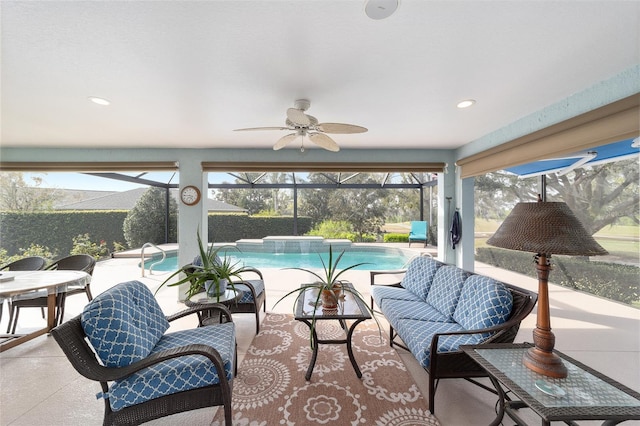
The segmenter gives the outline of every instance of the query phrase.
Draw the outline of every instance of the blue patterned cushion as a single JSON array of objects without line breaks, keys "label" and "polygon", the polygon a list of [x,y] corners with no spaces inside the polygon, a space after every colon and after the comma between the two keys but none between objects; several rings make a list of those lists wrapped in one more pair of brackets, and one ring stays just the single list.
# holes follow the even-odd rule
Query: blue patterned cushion
[{"label": "blue patterned cushion", "polygon": [[411,291],[424,300],[426,299],[431,287],[434,276],[438,270],[444,264],[428,256],[419,256],[412,260],[402,280],[402,286]]},{"label": "blue patterned cushion", "polygon": [[169,327],[168,322],[152,293],[144,284],[138,281],[130,281],[115,286],[98,295],[84,308],[81,318],[81,322],[86,335],[103,364],[108,367],[117,367],[126,366],[147,357]]},{"label": "blue patterned cushion", "polygon": [[419,297],[412,292],[404,288],[390,286],[380,285],[373,285],[371,288],[371,295],[374,299],[375,303],[382,309],[383,304],[386,304],[386,299],[395,300],[422,301]]},{"label": "blue patterned cushion", "polygon": [[[455,312],[453,316],[454,320],[468,330],[486,328],[504,323],[509,317],[512,307],[513,299],[509,290],[501,283],[491,278],[479,275],[473,275],[465,281]],[[483,337],[490,337],[486,333]]]},{"label": "blue patterned cushion", "polygon": [[440,312],[423,301],[390,300],[386,300],[384,314],[387,319],[392,326],[397,323],[402,319],[412,319],[435,322],[454,322],[448,317],[446,317]]},{"label": "blue patterned cushion", "polygon": [[[249,288],[246,284],[242,284],[234,283],[234,287],[236,290],[243,291],[243,294],[238,302],[239,303],[254,303],[253,296]],[[253,287],[255,291],[257,298],[264,290],[264,284],[263,280],[256,279],[258,280],[246,280],[245,282],[250,283]]]},{"label": "blue patterned cushion", "polygon": [[[188,355],[182,357],[171,359],[141,370],[126,378],[111,385],[108,397],[112,410],[117,411],[123,408],[166,395],[219,383],[218,373],[213,364],[209,359],[201,355]],[[231,322],[165,334],[151,353],[193,344],[205,344],[215,348],[220,354],[224,364],[224,373],[228,380],[232,380],[235,356],[235,325]]]},{"label": "blue patterned cushion", "polygon": [[[440,333],[458,331],[462,331],[463,327],[456,323],[441,323],[431,322],[409,319],[403,319],[398,322],[395,328],[403,341],[420,364],[425,368],[430,365],[430,349],[431,341],[434,335]],[[439,338],[438,353],[457,351],[460,345],[481,343],[482,339],[479,335],[456,335]]]},{"label": "blue patterned cushion", "polygon": [[429,293],[426,300],[430,305],[439,311],[447,318],[452,318],[454,312],[463,286],[465,281],[471,274],[459,268],[450,265],[446,265],[439,268],[434,276]]}]

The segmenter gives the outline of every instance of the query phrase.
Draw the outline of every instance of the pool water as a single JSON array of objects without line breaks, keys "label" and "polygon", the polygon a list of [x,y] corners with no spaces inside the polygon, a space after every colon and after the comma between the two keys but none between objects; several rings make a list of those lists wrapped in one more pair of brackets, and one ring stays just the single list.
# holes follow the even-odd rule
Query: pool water
[{"label": "pool water", "polygon": [[[235,262],[239,261],[242,265],[258,268],[289,268],[322,269],[323,267],[318,253],[275,253],[255,252],[230,250],[225,254]],[[338,266],[338,270],[356,263],[368,263],[355,268],[353,270],[386,270],[403,268],[410,259],[410,255],[404,253],[400,250],[395,250],[381,249],[383,250],[351,251],[346,251]],[[165,261],[154,266],[153,271],[173,271],[178,269],[177,253],[168,253]],[[145,267],[149,267],[153,263],[161,259],[159,257],[145,260]],[[322,258],[326,264],[328,260],[328,253],[322,253]],[[334,251],[334,263],[336,256]]]}]

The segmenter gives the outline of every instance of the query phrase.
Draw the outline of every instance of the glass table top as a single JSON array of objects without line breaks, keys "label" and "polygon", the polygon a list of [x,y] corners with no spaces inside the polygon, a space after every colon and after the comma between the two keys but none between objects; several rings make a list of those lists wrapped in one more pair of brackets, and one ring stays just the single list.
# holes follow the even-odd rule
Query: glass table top
[{"label": "glass table top", "polygon": [[320,304],[315,304],[318,300],[318,288],[313,288],[307,289],[299,298],[296,306],[295,317],[297,319],[367,319],[371,317],[365,303],[354,295],[355,289],[351,283],[344,283],[344,288],[343,293],[338,300],[338,307],[334,310],[324,310]]},{"label": "glass table top", "polygon": [[548,377],[534,372],[523,365],[522,358],[526,348],[512,348],[486,349],[476,348],[474,351],[545,407],[588,407],[597,406],[620,407],[640,407],[640,400],[639,400],[563,358],[563,362],[568,371],[568,377],[560,379]]}]

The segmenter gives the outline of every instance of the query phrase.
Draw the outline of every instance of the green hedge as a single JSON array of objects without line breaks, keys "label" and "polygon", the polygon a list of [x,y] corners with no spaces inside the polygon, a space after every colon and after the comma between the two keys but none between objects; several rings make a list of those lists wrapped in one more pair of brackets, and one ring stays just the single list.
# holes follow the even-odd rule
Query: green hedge
[{"label": "green hedge", "polygon": [[109,248],[113,248],[113,242],[124,242],[122,224],[128,211],[39,211],[37,212],[0,212],[0,243],[10,256],[18,253],[20,248],[24,249],[35,243],[47,247],[57,256],[65,256],[69,254],[73,246],[73,239],[79,235],[88,233],[92,241],[97,242],[104,240]]},{"label": "green hedge", "polygon": [[[245,214],[209,214],[208,218],[209,226],[209,241],[218,242],[234,242],[240,239],[259,239],[269,236],[285,235],[283,236],[293,235],[293,217],[271,216],[249,216]],[[311,217],[297,217],[298,224],[297,235],[303,235],[311,229]]]},{"label": "green hedge", "polygon": [[384,234],[384,239],[383,239],[385,243],[390,242],[388,243],[395,242],[407,242],[408,244],[409,238],[409,234],[407,233],[386,233],[388,234]]},{"label": "green hedge", "polygon": [[[40,212],[0,212],[0,248],[5,248],[9,257],[18,254],[20,248],[25,249],[34,244],[48,247],[56,257],[69,255],[73,247],[73,239],[79,235],[89,234],[91,241],[99,244],[103,239],[109,249],[113,250],[113,242],[124,244],[123,223],[128,211],[42,211]],[[252,217],[242,214],[209,214],[209,240],[217,242],[233,242],[239,239],[258,239],[271,235],[293,235],[293,217],[268,217],[264,216]],[[298,235],[303,235],[311,229],[311,217],[298,217]]]},{"label": "green hedge", "polygon": [[[634,266],[600,262],[593,258],[587,258],[563,256],[552,256],[552,270],[549,278],[550,282],[599,296],[629,304],[640,300],[639,268]],[[495,248],[484,247],[477,249],[476,260],[525,275],[537,278],[533,257],[533,254]]]}]

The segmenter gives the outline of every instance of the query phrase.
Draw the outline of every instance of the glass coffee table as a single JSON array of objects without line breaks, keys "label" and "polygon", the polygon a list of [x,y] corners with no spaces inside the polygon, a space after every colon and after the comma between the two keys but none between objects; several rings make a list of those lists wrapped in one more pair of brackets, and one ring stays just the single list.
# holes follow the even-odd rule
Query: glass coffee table
[{"label": "glass coffee table", "polygon": [[[522,360],[524,352],[533,345],[525,344],[494,344],[461,346],[460,349],[481,365],[487,372],[499,396],[499,409],[498,416],[491,425],[499,425],[505,413],[519,425],[526,425],[516,410],[528,407],[541,417],[543,426],[549,425],[551,421],[561,421],[574,426],[578,420],[603,420],[603,425],[614,425],[624,421],[640,419],[640,394],[558,351],[553,351],[560,356],[568,370],[568,377],[560,379],[548,377],[534,372],[523,365]],[[519,400],[512,400],[507,396],[502,386],[510,390]]]},{"label": "glass coffee table", "polygon": [[[364,302],[356,298],[350,292],[344,292],[344,297],[339,298],[337,309],[333,310],[323,310],[322,306],[314,306],[317,299],[317,289],[308,289],[299,297],[295,311],[295,319],[308,325],[311,331],[311,343],[313,351],[311,360],[305,376],[306,380],[310,380],[317,358],[319,344],[346,344],[349,358],[358,378],[362,378],[362,374],[353,354],[352,345],[352,336],[355,329],[358,324],[366,320],[372,318]],[[335,320],[339,321],[342,328],[346,333],[346,339],[319,339],[315,328],[312,324],[315,316],[315,321]],[[354,289],[353,284],[344,282],[343,286],[347,288]],[[346,326],[349,319],[353,321],[349,327]]]},{"label": "glass coffee table", "polygon": [[[207,307],[207,305],[211,305],[219,303],[224,305],[229,306],[237,302],[242,296],[244,292],[236,289],[228,288],[224,293],[219,296],[209,296],[204,292],[198,293],[184,301],[185,305],[188,307],[197,307],[195,306]],[[205,311],[207,310],[197,313],[199,321],[199,325],[202,326],[219,323],[220,321],[219,315],[214,315],[215,311]]]}]

